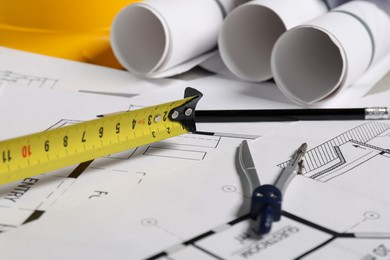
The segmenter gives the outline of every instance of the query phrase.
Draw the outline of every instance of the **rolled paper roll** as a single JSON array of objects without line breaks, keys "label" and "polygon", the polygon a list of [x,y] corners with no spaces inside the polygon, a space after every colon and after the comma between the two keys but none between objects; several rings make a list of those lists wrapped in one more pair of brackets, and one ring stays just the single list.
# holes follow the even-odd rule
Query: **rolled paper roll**
[{"label": "rolled paper roll", "polygon": [[330,10],[331,9],[332,9],[338,6],[350,1],[351,0],[324,0],[324,1]]},{"label": "rolled paper roll", "polygon": [[215,74],[223,75],[230,78],[239,80],[225,65],[221,58],[219,51],[215,51],[213,55],[209,57],[203,62],[199,64],[199,68],[200,67],[206,70]]},{"label": "rolled paper roll", "polygon": [[300,104],[307,105],[329,99],[358,79],[373,64],[390,51],[390,12],[386,12],[386,2],[388,9],[390,2],[382,1],[365,1],[360,0],[349,2],[320,17],[305,23],[290,30],[283,34],[277,41],[272,52],[271,61],[272,72],[277,85],[286,96]]},{"label": "rolled paper roll", "polygon": [[146,0],[146,1],[130,5],[123,9],[114,20],[111,33],[111,44],[114,52],[120,63],[129,71],[137,75],[144,77],[157,78],[169,76],[184,72],[206,60],[216,50],[218,31],[227,12],[234,8],[240,2],[232,0],[218,0],[214,1],[206,0]]},{"label": "rolled paper roll", "polygon": [[255,0],[244,4],[236,8],[228,14],[222,26],[219,34],[218,43],[220,54],[223,61],[229,70],[238,77],[244,80],[251,81],[263,81],[272,78],[270,60],[272,49],[277,39],[288,29],[326,13],[328,9],[324,1],[320,0]]}]

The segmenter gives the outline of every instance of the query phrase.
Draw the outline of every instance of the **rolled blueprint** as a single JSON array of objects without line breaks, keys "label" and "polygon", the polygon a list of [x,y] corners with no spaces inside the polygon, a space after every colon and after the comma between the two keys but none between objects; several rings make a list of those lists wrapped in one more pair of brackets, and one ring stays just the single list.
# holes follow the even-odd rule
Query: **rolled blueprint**
[{"label": "rolled blueprint", "polygon": [[249,81],[262,81],[270,79],[272,76],[270,64],[270,58],[273,46],[277,39],[287,30],[302,23],[324,14],[328,11],[327,6],[323,0],[255,0],[244,4],[238,7],[228,14],[220,30],[218,41],[219,49],[221,57],[228,69],[239,78]]},{"label": "rolled blueprint", "polygon": [[328,9],[332,9],[340,5],[349,1],[351,0],[324,0],[324,1],[328,7]]},{"label": "rolled blueprint", "polygon": [[339,6],[328,13],[294,28],[283,34],[276,43],[272,52],[271,65],[275,81],[280,89],[290,98],[298,103],[306,105],[325,100],[335,95],[353,82],[375,63],[390,51],[390,1],[384,0],[374,0],[370,1],[360,0],[355,0]]},{"label": "rolled blueprint", "polygon": [[216,50],[218,33],[220,27],[226,14],[243,1],[232,0],[147,0],[143,2],[130,5],[123,9],[115,18],[112,27],[111,42],[114,53],[122,65],[129,71],[137,75],[144,77],[156,78],[170,76],[183,72],[206,60]]}]

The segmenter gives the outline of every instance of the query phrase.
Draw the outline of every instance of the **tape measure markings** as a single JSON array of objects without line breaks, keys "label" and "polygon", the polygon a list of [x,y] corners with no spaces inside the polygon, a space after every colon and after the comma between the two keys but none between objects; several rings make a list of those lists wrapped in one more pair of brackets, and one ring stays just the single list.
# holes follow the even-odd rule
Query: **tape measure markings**
[{"label": "tape measure markings", "polygon": [[169,115],[175,109],[185,106],[196,99],[195,104],[200,97],[193,96],[172,102],[125,112],[93,120],[49,130],[0,142],[2,157],[0,165],[0,185],[10,182],[79,163],[89,161],[93,159],[133,148],[189,132],[188,128],[179,120],[172,119]]}]

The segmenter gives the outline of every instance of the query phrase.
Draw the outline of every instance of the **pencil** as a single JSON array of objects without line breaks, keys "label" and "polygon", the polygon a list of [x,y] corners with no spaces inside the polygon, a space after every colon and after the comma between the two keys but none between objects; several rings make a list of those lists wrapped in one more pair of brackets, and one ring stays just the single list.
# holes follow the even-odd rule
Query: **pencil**
[{"label": "pencil", "polygon": [[282,121],[301,121],[330,120],[371,120],[390,119],[388,107],[370,107],[366,108],[329,108],[319,109],[315,108],[309,109],[281,109],[259,110],[195,110],[195,119],[196,123],[209,122],[209,123],[216,122],[251,122]]}]

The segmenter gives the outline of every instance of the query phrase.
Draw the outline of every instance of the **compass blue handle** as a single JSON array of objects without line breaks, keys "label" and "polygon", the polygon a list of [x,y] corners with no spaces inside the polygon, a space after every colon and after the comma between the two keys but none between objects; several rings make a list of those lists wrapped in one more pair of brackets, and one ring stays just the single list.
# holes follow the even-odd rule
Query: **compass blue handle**
[{"label": "compass blue handle", "polygon": [[280,220],[282,211],[281,209],[282,195],[281,191],[277,187],[273,185],[261,185],[255,189],[252,195],[251,207],[250,212],[250,218],[256,222],[254,229],[257,233],[261,234],[265,234],[269,232],[272,227],[272,223]]}]

